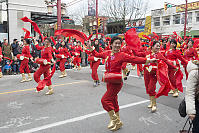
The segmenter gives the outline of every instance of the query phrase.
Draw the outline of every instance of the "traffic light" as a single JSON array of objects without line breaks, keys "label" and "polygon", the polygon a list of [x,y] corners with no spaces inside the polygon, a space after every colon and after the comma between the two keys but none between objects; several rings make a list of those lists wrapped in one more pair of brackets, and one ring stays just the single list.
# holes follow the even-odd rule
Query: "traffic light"
[{"label": "traffic light", "polygon": [[172,8],[172,4],[169,3],[165,3],[164,6],[164,8],[165,12],[168,8]]},{"label": "traffic light", "polygon": [[102,19],[98,18],[98,26],[101,26],[103,22],[102,23]]},{"label": "traffic light", "polygon": [[168,3],[165,3],[164,5],[164,9],[166,12],[167,8]]}]

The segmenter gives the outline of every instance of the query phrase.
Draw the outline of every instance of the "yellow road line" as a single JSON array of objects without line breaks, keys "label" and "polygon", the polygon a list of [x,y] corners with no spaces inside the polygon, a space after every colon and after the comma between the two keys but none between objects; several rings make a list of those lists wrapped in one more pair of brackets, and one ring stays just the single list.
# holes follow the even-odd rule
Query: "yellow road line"
[{"label": "yellow road line", "polygon": [[[20,92],[28,91],[35,90],[35,88],[30,88],[32,89],[26,89],[13,91],[0,93],[0,95],[5,94],[15,93]],[[81,81],[77,82],[74,82],[63,84],[51,85],[54,87],[67,85],[76,84],[82,83],[86,83],[89,81]]]}]

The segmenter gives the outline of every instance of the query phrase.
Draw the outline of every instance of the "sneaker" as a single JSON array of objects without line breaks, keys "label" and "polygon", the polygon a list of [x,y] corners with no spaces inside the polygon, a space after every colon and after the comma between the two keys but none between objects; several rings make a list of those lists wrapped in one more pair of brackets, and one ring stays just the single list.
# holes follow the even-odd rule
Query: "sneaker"
[{"label": "sneaker", "polygon": [[93,86],[96,87],[98,86],[98,83],[95,81],[94,80]]}]

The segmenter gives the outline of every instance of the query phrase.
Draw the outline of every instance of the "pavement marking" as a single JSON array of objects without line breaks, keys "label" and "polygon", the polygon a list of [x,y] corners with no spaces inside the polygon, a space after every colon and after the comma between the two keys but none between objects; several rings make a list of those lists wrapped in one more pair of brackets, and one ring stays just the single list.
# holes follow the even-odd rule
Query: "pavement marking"
[{"label": "pavement marking", "polygon": [[[101,111],[93,113],[92,113],[85,115],[69,119],[62,121],[57,122],[45,125],[38,127],[23,131],[17,132],[20,133],[31,133],[39,131],[50,128],[62,125],[69,123],[71,123],[84,120],[85,119],[96,116],[107,113],[106,111]],[[149,102],[149,100],[145,100],[143,101],[137,102],[124,105],[120,106],[120,109],[122,109],[134,106],[148,102]]]},{"label": "pavement marking", "polygon": [[[0,93],[0,95],[7,94],[16,93],[20,92],[29,91],[35,90],[35,88],[33,88],[29,89],[17,90],[16,91],[4,92]],[[83,81],[74,82],[62,84],[52,85],[54,87],[61,86],[74,84],[85,83],[90,82],[85,80]]]}]

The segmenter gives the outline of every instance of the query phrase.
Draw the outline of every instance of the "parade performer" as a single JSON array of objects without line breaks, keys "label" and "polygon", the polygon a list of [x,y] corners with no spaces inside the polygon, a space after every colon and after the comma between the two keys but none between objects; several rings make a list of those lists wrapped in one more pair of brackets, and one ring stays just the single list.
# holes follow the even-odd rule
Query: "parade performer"
[{"label": "parade performer", "polygon": [[184,58],[189,61],[192,60],[198,60],[198,56],[197,51],[195,48],[193,48],[194,41],[193,40],[189,40],[187,45],[188,47],[184,52]]},{"label": "parade performer", "polygon": [[[157,107],[156,106],[156,98],[162,95],[168,95],[168,93],[172,87],[172,86],[169,80],[168,73],[168,67],[174,69],[176,69],[176,66],[171,63],[173,62],[170,62],[159,52],[160,48],[160,42],[156,41],[154,41],[151,47],[152,49],[151,53],[146,56],[147,58],[154,59],[152,58],[161,59],[156,63],[150,63],[145,65],[144,68],[144,78],[147,95],[148,93],[150,97],[150,105],[148,105],[148,108],[151,108],[151,111],[152,113],[156,111]],[[157,80],[161,86],[157,94],[156,91],[156,86]],[[165,62],[160,62],[163,60]]]},{"label": "parade performer", "polygon": [[60,60],[60,67],[61,75],[58,77],[62,78],[67,76],[67,74],[65,68],[65,62],[66,62],[68,57],[72,58],[71,57],[71,55],[66,47],[66,43],[63,41],[61,44],[61,45],[58,49],[57,51],[54,47],[54,51],[57,53],[60,53],[55,56]]},{"label": "parade performer", "polygon": [[[100,64],[101,59],[94,56],[93,55],[90,51],[86,50],[84,51],[89,55],[88,60],[90,63],[90,67],[92,70],[91,76],[94,82],[93,86],[96,87],[99,85],[100,85],[100,83],[98,75],[97,70]],[[95,39],[94,45],[93,45],[96,51],[99,53],[103,52],[103,49],[99,46],[99,42],[98,39]],[[91,41],[88,41],[89,45],[91,45]]]},{"label": "parade performer", "polygon": [[1,68],[2,70],[1,66],[2,68],[1,64],[3,55],[2,52],[2,48],[0,46],[0,78],[4,77],[3,76]]},{"label": "parade performer", "polygon": [[[38,84],[41,80],[40,78],[43,73],[45,79],[47,77],[50,75],[51,67],[51,62],[55,63],[54,59],[53,58],[52,53],[51,40],[50,38],[46,38],[44,44],[46,46],[40,46],[37,44],[35,45],[38,50],[41,50],[41,58],[37,60],[40,61],[41,59],[42,63],[40,63],[40,67],[39,68],[34,74],[34,79]],[[46,94],[46,95],[50,95],[53,94],[53,90],[51,80],[48,80],[46,84],[48,86],[48,90],[49,90]],[[46,64],[45,62],[46,59]],[[39,89],[38,91],[40,91]]]},{"label": "parade performer", "polygon": [[[20,73],[22,74],[22,78],[21,83],[28,81],[31,81],[32,79],[29,68],[29,64],[27,63],[29,63],[29,59],[33,60],[33,58],[30,53],[30,46],[29,48],[30,43],[31,43],[29,39],[24,39],[23,44],[24,42],[24,45],[22,49],[22,53],[21,55],[23,58],[23,60],[21,60],[20,69]],[[28,80],[26,80],[25,73],[25,71],[28,75]]]},{"label": "parade performer", "polygon": [[173,62],[174,66],[175,64],[177,68],[178,66],[178,71],[176,71],[176,69],[169,68],[169,78],[173,87],[176,88],[173,91],[173,96],[178,98],[179,94],[178,90],[182,92],[183,92],[183,88],[181,80],[183,79],[183,74],[180,69],[180,65],[178,59],[181,61],[181,64],[186,65],[187,63],[187,62],[182,56],[178,50],[176,50],[177,44],[176,40],[175,39],[171,39],[170,44],[170,50],[169,50],[165,53],[165,57],[169,60]]},{"label": "parade performer", "polygon": [[79,40],[77,43],[77,46],[73,46],[70,48],[74,50],[74,52],[72,52],[73,57],[74,55],[73,60],[74,68],[75,70],[77,66],[79,71],[81,68],[81,64],[80,66],[81,60],[81,52],[83,51],[81,46],[81,42]]},{"label": "parade performer", "polygon": [[[194,41],[193,40],[189,40],[187,46],[189,48],[185,49],[184,54],[184,58],[189,61],[192,60],[198,60],[198,56],[197,51],[195,48],[193,48]],[[188,73],[185,65],[183,66],[185,71],[186,76],[186,80],[188,77]]]},{"label": "parade performer", "polygon": [[[100,53],[97,52],[91,48],[89,49],[91,50],[93,55],[100,58],[106,59],[106,63],[105,68],[106,70],[104,79],[107,84],[107,90],[101,100],[103,107],[108,113],[110,117],[111,120],[108,126],[108,127],[111,131],[115,131],[119,129],[123,125],[121,121],[120,122],[119,111],[119,107],[117,98],[118,98],[117,94],[119,93],[121,89],[123,84],[122,79],[121,67],[124,62],[137,63],[143,64],[149,62],[153,62],[156,60],[147,60],[146,58],[138,57],[131,56],[125,53],[121,52],[120,51],[122,40],[120,37],[113,37],[111,40],[111,45],[112,49],[111,51],[107,51]],[[118,76],[117,77],[111,75],[117,75],[119,74],[120,76],[119,80],[118,81]]]}]

